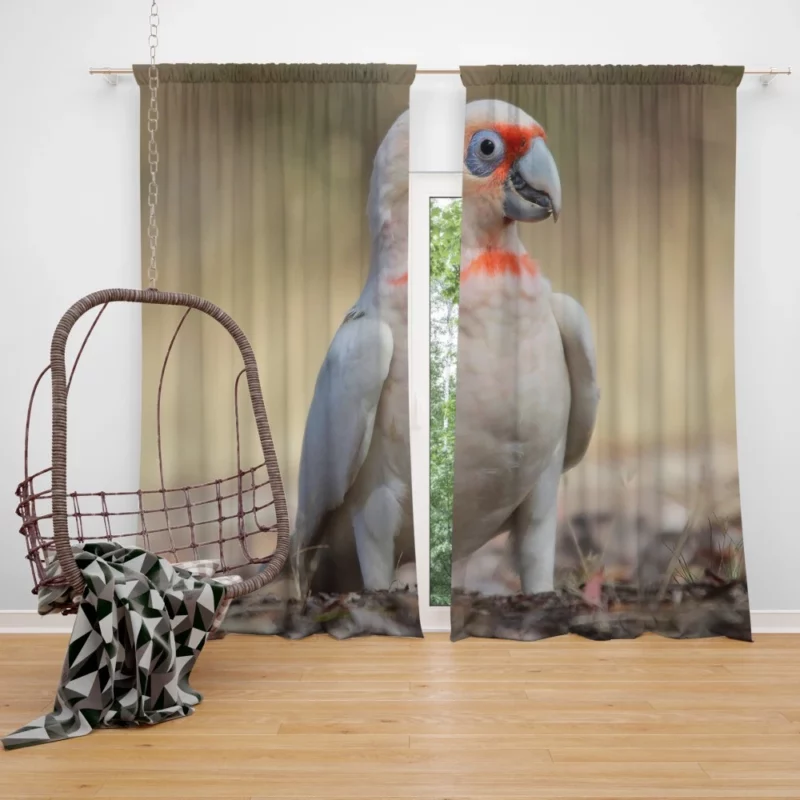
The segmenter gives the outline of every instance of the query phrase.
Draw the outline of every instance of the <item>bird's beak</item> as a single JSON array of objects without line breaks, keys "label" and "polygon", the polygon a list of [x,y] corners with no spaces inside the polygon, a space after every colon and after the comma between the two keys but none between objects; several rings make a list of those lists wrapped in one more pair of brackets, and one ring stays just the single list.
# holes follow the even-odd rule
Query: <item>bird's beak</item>
[{"label": "bird's beak", "polygon": [[518,221],[538,221],[552,217],[556,222],[561,212],[561,189],[559,173],[554,159],[543,139],[539,137],[533,139],[527,152],[514,163],[509,173],[505,188],[504,211],[506,217]]}]

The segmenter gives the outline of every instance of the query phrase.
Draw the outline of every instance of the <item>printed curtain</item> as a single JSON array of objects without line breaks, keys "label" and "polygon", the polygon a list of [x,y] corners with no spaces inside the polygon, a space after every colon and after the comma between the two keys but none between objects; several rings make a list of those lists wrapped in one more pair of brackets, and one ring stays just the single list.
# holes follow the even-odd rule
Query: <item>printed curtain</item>
[{"label": "printed curtain", "polygon": [[[292,523],[292,553],[282,576],[263,590],[231,605],[222,630],[301,637],[322,630],[338,637],[369,633],[421,636],[417,600],[410,472],[407,342],[407,290],[409,87],[416,71],[412,65],[160,65],[159,70],[159,289],[199,294],[220,306],[238,322],[254,346]],[[188,316],[173,346],[161,393],[159,422],[152,400],[158,391],[163,359],[177,321],[162,309],[143,308],[143,381],[142,486],[161,485],[156,447],[160,435],[166,485],[191,485],[207,474],[236,475],[239,463],[259,463],[259,442],[249,409],[238,409],[238,439],[231,422],[235,396],[238,357],[226,336],[198,317]],[[147,67],[134,69],[141,90],[143,274],[149,262],[147,242]],[[261,556],[272,552],[274,542],[265,535]]]},{"label": "printed curtain", "polygon": [[467,89],[458,334],[453,509],[452,635],[534,639],[571,632],[597,639],[636,637],[647,630],[678,638],[719,635],[751,640],[738,484],[734,390],[733,284],[736,94],[742,67],[617,67],[486,67],[461,69]]}]

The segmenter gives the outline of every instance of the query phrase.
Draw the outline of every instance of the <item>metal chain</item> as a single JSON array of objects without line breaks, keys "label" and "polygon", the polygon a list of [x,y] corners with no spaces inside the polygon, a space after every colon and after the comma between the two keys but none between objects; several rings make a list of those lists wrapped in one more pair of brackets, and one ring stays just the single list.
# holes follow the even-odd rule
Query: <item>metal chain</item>
[{"label": "metal chain", "polygon": [[150,29],[149,36],[150,64],[148,73],[150,94],[150,103],[148,111],[147,128],[149,133],[148,158],[150,173],[150,181],[148,189],[148,199],[149,215],[148,234],[150,246],[150,260],[148,271],[149,288],[155,291],[158,276],[156,250],[157,250],[158,229],[156,217],[156,209],[158,197],[157,175],[159,160],[159,155],[156,138],[159,118],[158,107],[158,101],[159,73],[156,64],[156,51],[158,44],[158,37],[159,15],[157,3],[153,0],[150,12]]}]

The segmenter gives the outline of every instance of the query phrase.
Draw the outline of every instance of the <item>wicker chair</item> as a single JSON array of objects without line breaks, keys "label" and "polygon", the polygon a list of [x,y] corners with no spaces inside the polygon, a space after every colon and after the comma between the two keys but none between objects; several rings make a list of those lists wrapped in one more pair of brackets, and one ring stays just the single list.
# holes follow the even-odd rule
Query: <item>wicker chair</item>
[{"label": "wicker chair", "polygon": [[[206,571],[226,583],[226,609],[231,599],[251,593],[275,579],[283,567],[289,550],[289,521],[284,491],[260,385],[256,361],[250,343],[234,320],[211,302],[191,295],[153,290],[112,289],[95,292],[76,302],[62,317],[52,337],[50,363],[37,378],[29,402],[25,434],[24,480],[17,486],[18,510],[32,571],[35,595],[43,586],[69,585],[71,602],[62,613],[75,613],[85,587],[71,545],[96,539],[140,546],[177,564],[209,565],[209,552],[214,566]],[[122,492],[67,492],[67,398],[72,378],[88,340],[108,305],[121,302],[175,306],[186,309],[167,348],[158,389],[158,448],[160,485],[157,489]],[[201,311],[221,324],[236,342],[245,365],[234,386],[237,464],[236,475],[197,485],[165,488],[161,446],[160,402],[165,370],[178,333],[191,310]],[[29,465],[31,416],[37,389],[49,370],[52,380],[52,462],[49,468],[32,473]],[[241,467],[238,402],[241,377],[246,379],[264,460],[257,467]],[[65,349],[71,329],[84,314],[97,307],[101,307],[82,343],[68,380],[65,361]],[[269,535],[275,535],[275,549],[267,556],[258,556],[253,549]],[[47,567],[54,557],[61,567],[55,577]],[[248,578],[238,573],[254,566]],[[239,551],[232,557],[231,544]]]}]

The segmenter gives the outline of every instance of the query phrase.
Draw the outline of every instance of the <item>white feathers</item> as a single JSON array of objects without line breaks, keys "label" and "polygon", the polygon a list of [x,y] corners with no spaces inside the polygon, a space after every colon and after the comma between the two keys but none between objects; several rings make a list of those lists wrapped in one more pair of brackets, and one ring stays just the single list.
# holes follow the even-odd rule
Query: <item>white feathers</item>
[{"label": "white feathers", "polygon": [[496,99],[481,99],[468,103],[466,113],[468,123],[477,124],[484,122],[488,125],[506,125],[535,126],[539,127],[539,123],[529,114],[515,105]]},{"label": "white feathers", "polygon": [[[387,226],[407,220],[408,175],[409,161],[409,111],[405,110],[397,119],[386,135],[376,154],[370,184],[368,207],[370,229],[373,239]],[[403,235],[407,237],[407,230]]]},{"label": "white feathers", "polygon": [[[502,181],[489,182],[465,171],[459,323],[457,422],[454,487],[453,560],[469,557],[499,534],[508,531],[522,590],[528,594],[552,590],[556,538],[558,485],[562,471],[578,463],[588,447],[595,421],[598,399],[594,348],[588,319],[576,300],[553,294],[537,263],[527,255],[519,236],[517,222],[510,222],[504,197],[507,188]],[[500,125],[533,126],[537,123],[522,110],[502,101],[484,100],[467,104],[467,126],[478,131]],[[514,219],[534,221],[535,217],[522,214]]]},{"label": "white feathers", "polygon": [[379,319],[367,317],[363,312],[350,312],[334,337],[317,379],[314,395],[307,419],[300,463],[298,517],[294,539],[295,546],[301,550],[314,539],[317,529],[325,515],[342,504],[366,458],[372,439],[376,414],[393,351],[393,339],[391,329]]},{"label": "white feathers", "polygon": [[571,401],[563,472],[567,471],[580,462],[588,448],[595,425],[600,395],[596,375],[596,359],[590,323],[585,311],[577,301],[565,294],[553,294],[549,300],[560,330],[569,377],[571,392]]},{"label": "white feathers", "polygon": [[370,185],[368,212],[372,241],[369,276],[361,295],[337,331],[319,374],[306,424],[300,466],[297,522],[292,540],[294,553],[292,563],[303,573],[312,573],[319,567],[318,582],[327,591],[354,591],[364,585],[374,589],[389,589],[396,564],[395,539],[400,532],[411,533],[409,440],[408,436],[407,299],[408,111],[396,120],[376,153]]}]

